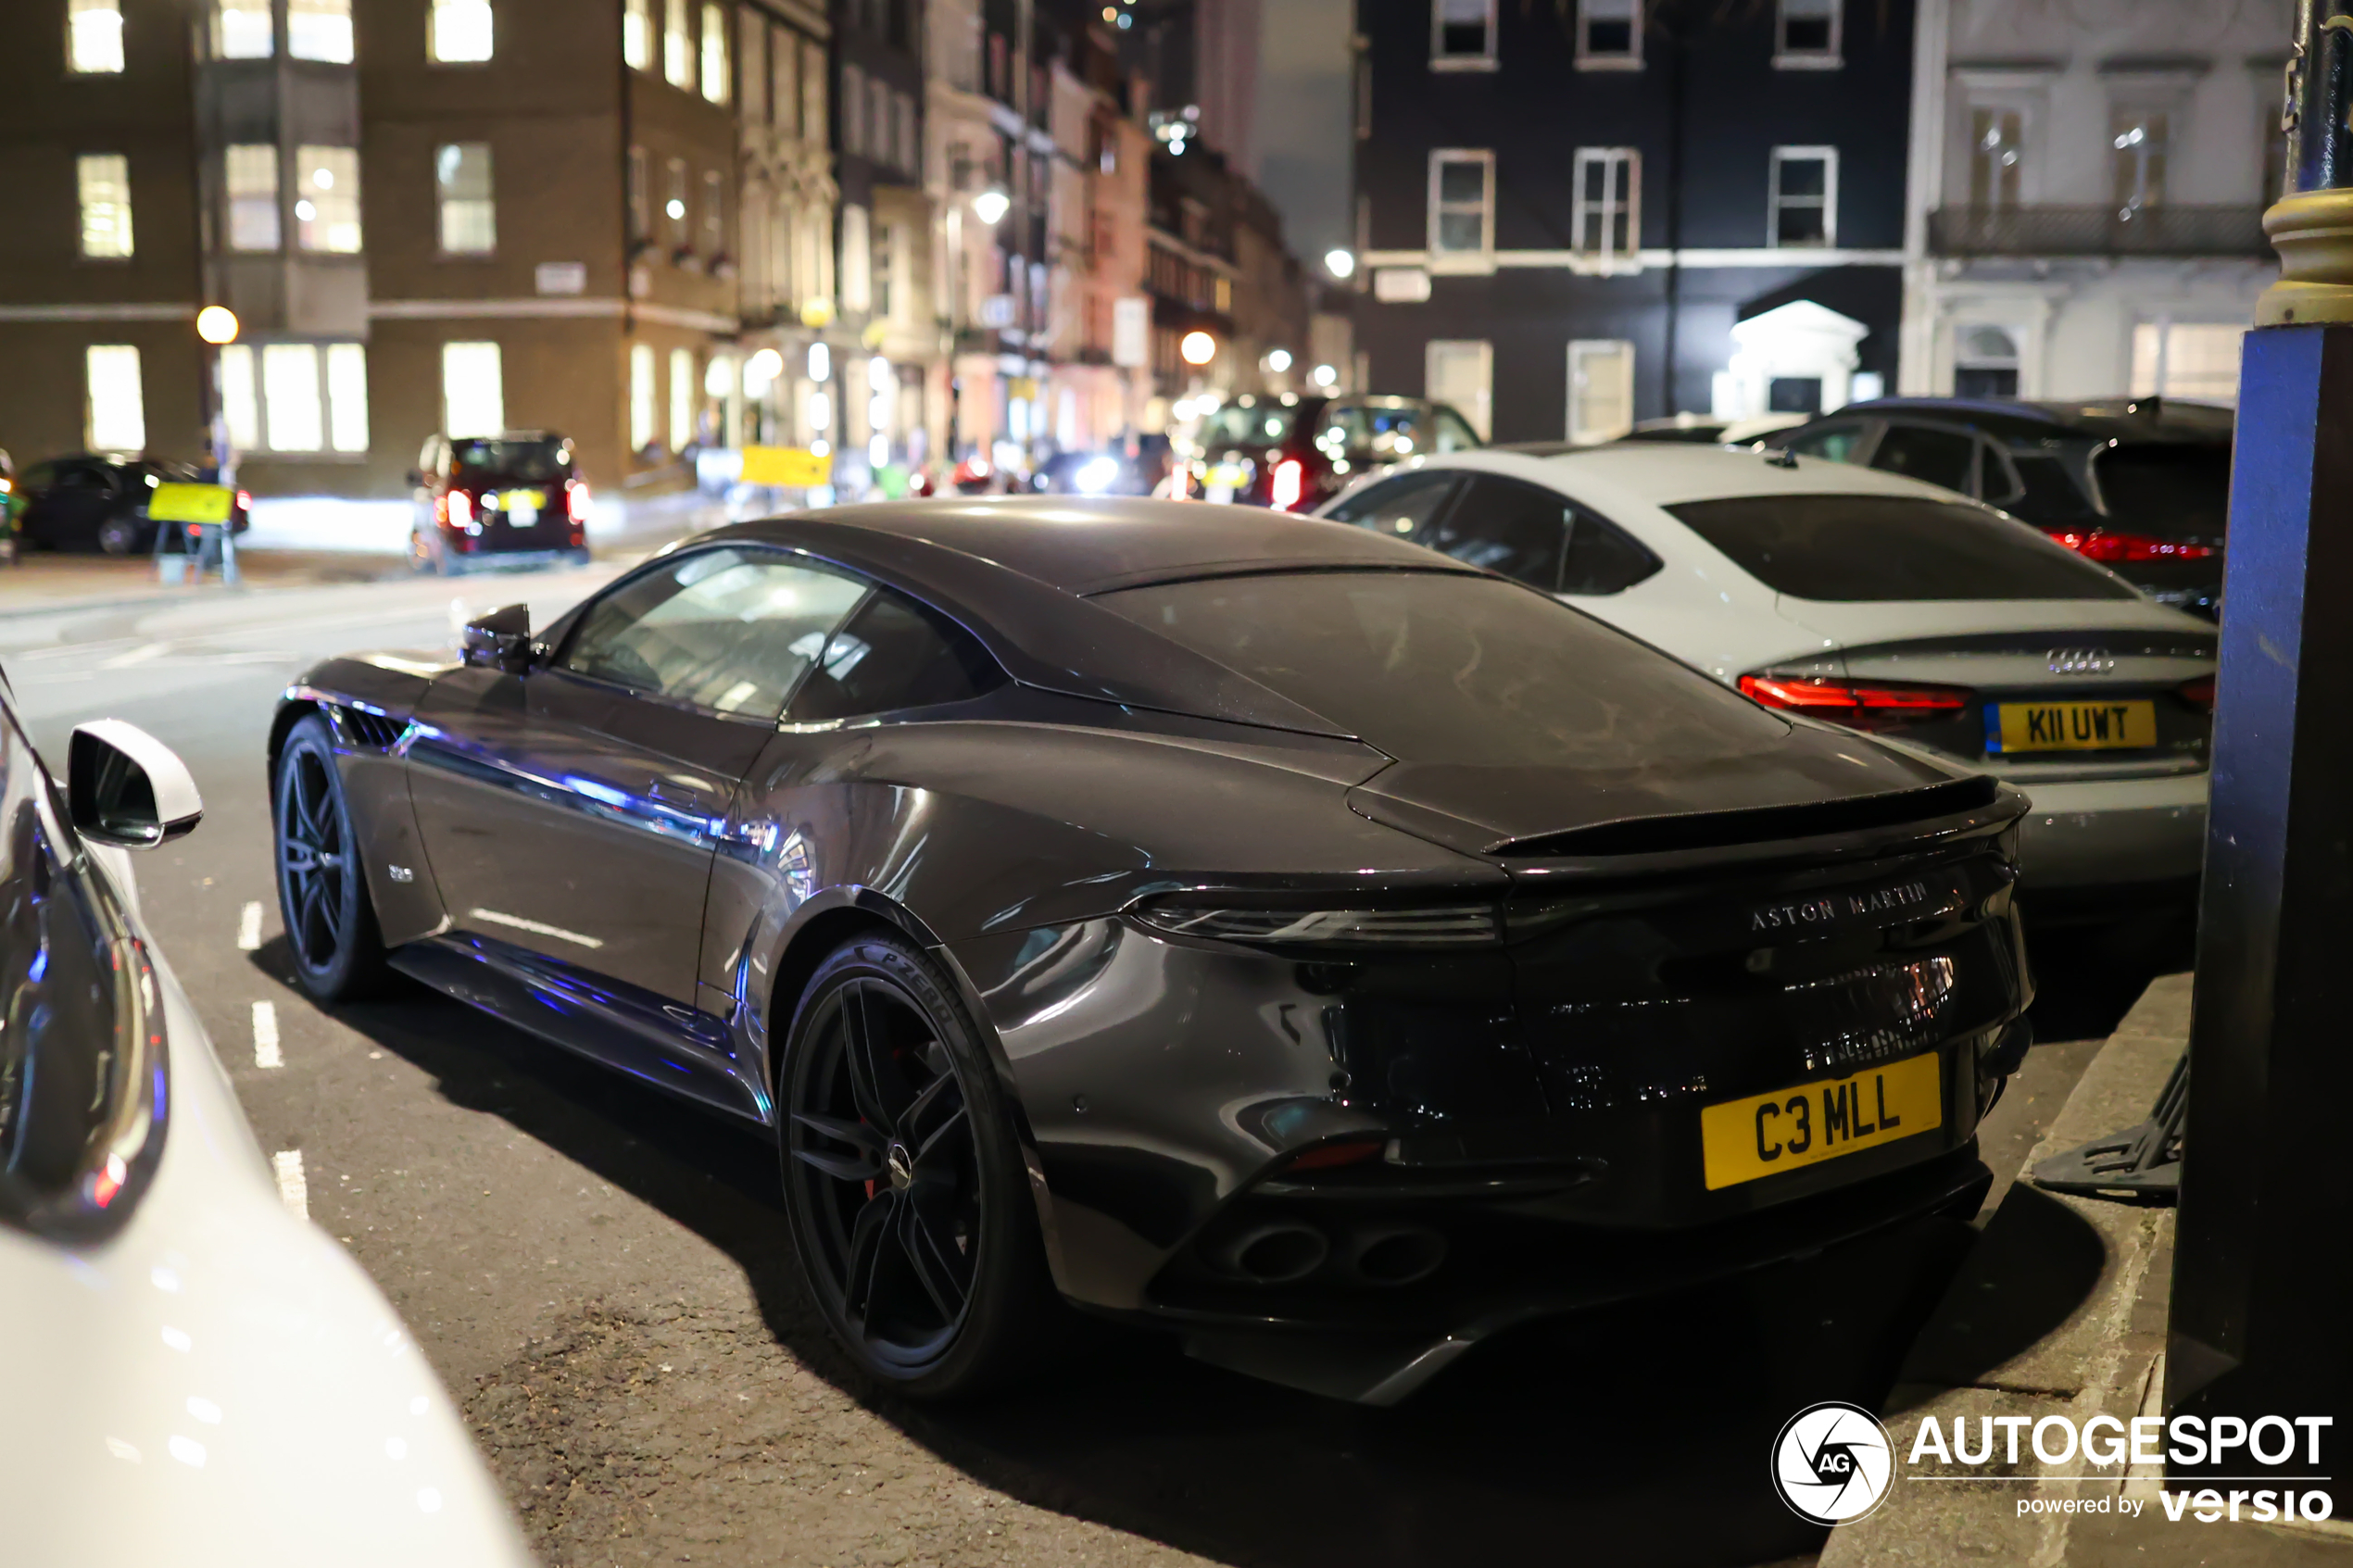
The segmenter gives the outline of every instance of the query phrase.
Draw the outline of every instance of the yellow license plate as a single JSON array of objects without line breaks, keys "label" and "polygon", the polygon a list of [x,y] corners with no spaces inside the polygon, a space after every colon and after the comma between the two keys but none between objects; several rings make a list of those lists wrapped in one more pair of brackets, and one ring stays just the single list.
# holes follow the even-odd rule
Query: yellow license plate
[{"label": "yellow license plate", "polygon": [[1207,486],[1230,490],[1241,488],[1245,482],[1242,469],[1233,465],[1218,465],[1208,470],[1204,482]]},{"label": "yellow license plate", "polygon": [[544,491],[534,489],[506,491],[501,498],[504,509],[527,509],[536,510],[546,507],[546,496]]},{"label": "yellow license plate", "polygon": [[1864,1071],[1847,1078],[1798,1085],[1774,1093],[1706,1107],[1701,1112],[1705,1183],[1710,1191],[1821,1162],[1930,1131],[1942,1125],[1940,1057],[1931,1052]]},{"label": "yellow license plate", "polygon": [[2153,701],[2069,701],[1997,704],[1988,723],[1988,752],[2004,754],[2055,750],[2150,749],[2158,745]]}]

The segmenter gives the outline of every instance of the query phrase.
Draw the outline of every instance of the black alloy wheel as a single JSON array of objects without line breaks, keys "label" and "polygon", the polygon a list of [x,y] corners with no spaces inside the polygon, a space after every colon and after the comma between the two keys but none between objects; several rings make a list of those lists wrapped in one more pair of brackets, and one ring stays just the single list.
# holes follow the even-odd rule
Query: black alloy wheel
[{"label": "black alloy wheel", "polygon": [[314,713],[296,722],[282,748],[273,786],[273,813],[278,887],[283,919],[299,985],[313,997],[325,1002],[351,999],[374,993],[388,975],[382,939],[335,759],[335,746],[327,720]]},{"label": "black alloy wheel", "polygon": [[102,553],[114,557],[125,557],[137,549],[141,530],[135,520],[120,517],[112,517],[101,523],[96,533],[96,542]]},{"label": "black alloy wheel", "polygon": [[851,939],[827,956],[803,994],[789,1034],[778,1117],[786,1198],[803,1275],[831,1329],[867,1373],[907,1393],[935,1399],[972,1393],[1014,1375],[1031,1362],[1040,1330],[1054,1309],[1022,1162],[975,1033],[928,958],[897,937],[878,933]]}]

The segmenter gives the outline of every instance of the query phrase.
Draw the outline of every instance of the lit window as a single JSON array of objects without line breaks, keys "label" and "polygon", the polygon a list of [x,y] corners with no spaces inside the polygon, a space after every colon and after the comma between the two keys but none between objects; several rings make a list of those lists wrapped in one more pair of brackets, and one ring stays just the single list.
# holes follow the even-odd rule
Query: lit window
[{"label": "lit window", "polygon": [[349,63],[355,58],[351,0],[288,0],[288,53],[292,57],[333,63]]},{"label": "lit window", "polygon": [[1775,64],[1784,68],[1838,64],[1840,57],[1840,0],[1780,0]]},{"label": "lit window", "polygon": [[315,345],[304,343],[271,343],[260,349],[264,438],[270,450],[284,452],[317,452],[324,447],[324,425],[319,355]]},{"label": "lit window", "polygon": [[[841,210],[839,280],[842,307],[851,312],[870,311],[873,302],[870,213],[866,207],[855,205],[845,205]],[[1014,257],[1014,266],[1021,265],[1021,257]]]},{"label": "lit window", "polygon": [[675,245],[682,248],[687,245],[689,236],[687,207],[687,170],[685,159],[673,157],[666,161],[665,174],[664,215],[669,221],[672,239]]},{"label": "lit window", "polygon": [[2161,205],[2165,197],[2170,121],[2169,113],[2144,108],[2116,108],[2111,117],[2112,194],[2119,219],[2128,220],[2143,208]]},{"label": "lit window", "polygon": [[1442,150],[1430,153],[1428,246],[1434,261],[1441,257],[1484,257],[1492,249],[1493,158],[1492,152]]},{"label": "lit window", "polygon": [[693,351],[684,348],[672,349],[669,358],[669,446],[673,454],[682,450],[693,441],[696,407],[695,363]]},{"label": "lit window", "polygon": [[86,74],[119,73],[124,69],[122,26],[119,0],[69,0],[68,14],[69,69]]},{"label": "lit window", "polygon": [[500,347],[496,342],[452,342],[444,345],[442,358],[444,434],[455,439],[497,436],[505,431]]},{"label": "lit window", "polygon": [[1572,233],[1576,253],[1601,262],[1604,268],[1631,264],[1637,259],[1640,239],[1639,209],[1640,154],[1631,148],[1580,148],[1576,152]]},{"label": "lit window", "polygon": [[232,251],[277,251],[282,244],[279,194],[279,148],[273,144],[241,144],[229,145],[224,152],[224,183],[228,210],[227,235]]},{"label": "lit window", "polygon": [[715,257],[727,250],[723,175],[716,170],[706,171],[703,180],[703,249],[709,255]]},{"label": "lit window", "polygon": [[2137,323],[2133,328],[2132,389],[2134,395],[2155,395],[2232,405],[2237,401],[2242,341],[2247,329],[2244,323],[2184,323],[2161,320]]},{"label": "lit window", "polygon": [[1496,62],[1496,12],[1494,0],[1437,0],[1433,7],[1432,67],[1439,69],[1491,69]]},{"label": "lit window", "polygon": [[1492,358],[1491,343],[1481,340],[1432,340],[1425,347],[1425,394],[1431,401],[1447,405],[1466,417],[1483,440],[1489,437],[1491,413]]},{"label": "lit window", "polygon": [[234,343],[219,349],[218,370],[222,412],[232,447],[244,452],[259,448],[261,438],[253,350],[247,344]]},{"label": "lit window", "polygon": [[1578,0],[1577,65],[1584,69],[1635,68],[1641,64],[1641,0]]},{"label": "lit window", "polygon": [[81,255],[95,258],[127,258],[133,255],[131,194],[126,156],[119,154],[97,154],[79,156],[76,165],[81,220]]},{"label": "lit window", "polygon": [[1595,444],[1617,439],[1632,428],[1634,398],[1634,345],[1625,340],[1573,340],[1568,346],[1567,439],[1579,444]]},{"label": "lit window", "polygon": [[700,88],[702,95],[712,104],[724,104],[728,101],[730,82],[727,31],[723,8],[716,4],[705,3],[701,13]]},{"label": "lit window", "polygon": [[491,150],[487,144],[443,144],[436,151],[435,167],[439,216],[439,245],[445,254],[485,255],[495,250],[497,237],[493,193]]},{"label": "lit window", "polygon": [[625,172],[625,194],[629,238],[633,241],[644,241],[650,233],[649,198],[647,157],[642,145],[633,145],[628,150]]},{"label": "lit window", "polygon": [[765,101],[767,81],[763,58],[766,25],[760,12],[747,5],[737,14],[740,34],[738,46],[742,78],[743,117],[748,123],[757,124],[765,121],[768,116]]},{"label": "lit window", "polygon": [[333,451],[348,453],[366,453],[370,444],[369,412],[365,347],[354,342],[330,345],[325,357],[329,415],[329,445]]},{"label": "lit window", "polygon": [[90,450],[136,452],[145,447],[145,434],[139,350],[133,345],[90,345],[85,354],[86,402],[85,408],[86,444]]},{"label": "lit window", "polygon": [[1768,242],[1770,245],[1828,247],[1835,245],[1837,153],[1833,147],[1774,147],[1769,179]]},{"label": "lit window", "polygon": [[298,245],[304,250],[350,254],[362,250],[359,157],[355,148],[306,145],[297,147],[295,212]]},{"label": "lit window", "polygon": [[649,345],[638,344],[632,346],[630,354],[629,430],[631,451],[643,452],[656,440],[657,373],[656,350]]},{"label": "lit window", "polygon": [[653,28],[649,0],[626,0],[623,17],[623,50],[625,62],[631,68],[641,71],[652,69],[654,56]]},{"label": "lit window", "polygon": [[212,48],[215,57],[224,59],[268,58],[275,52],[274,29],[270,0],[216,0],[212,19]]},{"label": "lit window", "polygon": [[2019,108],[1995,106],[1976,106],[1971,108],[1971,141],[1969,148],[1969,206],[1979,208],[2007,208],[2019,206],[2023,169],[2023,114]]},{"label": "lit window", "polygon": [[664,44],[664,71],[669,83],[690,91],[694,84],[695,64],[690,25],[688,0],[667,0]]},{"label": "lit window", "polygon": [[434,60],[446,63],[488,62],[494,56],[494,16],[490,0],[434,0],[429,19],[429,56]]}]

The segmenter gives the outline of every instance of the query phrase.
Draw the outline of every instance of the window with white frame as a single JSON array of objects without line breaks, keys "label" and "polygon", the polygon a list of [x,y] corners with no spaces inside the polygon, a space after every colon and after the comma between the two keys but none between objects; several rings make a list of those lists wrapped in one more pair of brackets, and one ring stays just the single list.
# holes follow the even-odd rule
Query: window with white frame
[{"label": "window with white frame", "polygon": [[232,447],[240,452],[257,450],[262,445],[258,392],[253,349],[249,344],[232,344],[221,348],[217,362],[221,411]]},{"label": "window with white frame", "polygon": [[700,60],[700,92],[707,101],[716,104],[727,104],[731,92],[729,38],[723,7],[707,0],[701,10]]},{"label": "window with white frame", "polygon": [[691,91],[695,84],[695,57],[688,0],[666,0],[663,53],[665,79],[673,86]]},{"label": "window with white frame", "polygon": [[1818,68],[1841,64],[1841,0],[1779,0],[1776,33],[1775,66],[1784,69]]},{"label": "window with white frame", "polygon": [[495,22],[491,0],[433,0],[428,21],[428,56],[438,63],[477,63],[493,59],[495,49]]},{"label": "window with white frame", "polygon": [[1433,69],[1491,69],[1497,62],[1497,7],[1495,0],[1433,0],[1432,18],[1431,65]]},{"label": "window with white frame", "polygon": [[2025,115],[2020,107],[1998,105],[1974,105],[1969,109],[1970,132],[1968,186],[1969,207],[1982,209],[2007,209],[2020,205],[2024,168]]},{"label": "window with white frame", "polygon": [[653,67],[655,51],[651,0],[625,0],[623,19],[623,45],[624,60],[629,68],[648,72]]},{"label": "window with white frame", "polygon": [[673,456],[693,442],[695,433],[696,390],[695,357],[691,349],[675,347],[669,355],[669,399],[668,445]]},{"label": "window with white frame", "polygon": [[107,74],[122,72],[124,66],[122,22],[119,0],[68,0],[68,63],[69,71],[79,74]]},{"label": "window with white frame", "polygon": [[75,159],[80,216],[80,254],[85,257],[99,259],[127,259],[134,254],[131,191],[125,154],[87,154]]},{"label": "window with white frame", "polygon": [[226,232],[230,250],[244,252],[275,252],[282,247],[282,225],[280,205],[280,153],[275,144],[234,144],[224,148],[223,182],[227,211]]},{"label": "window with white frame", "polygon": [[656,350],[648,344],[633,345],[630,353],[629,423],[630,450],[641,453],[652,445],[656,438],[657,381]]},{"label": "window with white frame", "polygon": [[454,439],[497,436],[506,430],[500,346],[496,341],[463,341],[445,343],[442,354],[443,433]]},{"label": "window with white frame", "polygon": [[1572,218],[1573,248],[1579,255],[1606,266],[1633,265],[1640,252],[1640,153],[1634,148],[1579,148],[1575,154]]},{"label": "window with white frame", "polygon": [[263,404],[261,422],[266,448],[283,452],[317,452],[325,445],[322,375],[317,345],[309,343],[270,343],[260,346],[260,388]]},{"label": "window with white frame", "polygon": [[355,255],[362,249],[359,157],[357,148],[305,145],[296,147],[295,214],[298,246],[305,250]]},{"label": "window with white frame", "polygon": [[1632,428],[1634,399],[1634,345],[1625,340],[1573,340],[1568,345],[1566,437],[1573,443],[1596,444],[1617,439]]},{"label": "window with white frame", "polygon": [[133,345],[93,345],[85,352],[85,444],[92,451],[140,451],[146,443],[139,350]]},{"label": "window with white frame", "polygon": [[213,56],[220,59],[270,58],[275,52],[274,26],[271,0],[215,0],[211,19],[211,44]]},{"label": "window with white frame", "polygon": [[1481,440],[1490,440],[1492,394],[1492,344],[1482,340],[1432,340],[1425,345],[1425,395],[1428,399],[1452,407],[1469,420]]},{"label": "window with white frame", "polygon": [[1577,0],[1577,65],[1581,69],[1637,69],[1641,63],[1642,0]]},{"label": "window with white frame", "polygon": [[870,215],[866,207],[847,204],[842,209],[839,273],[842,307],[848,310],[862,312],[871,309],[873,302]]},{"label": "window with white frame", "polygon": [[2190,323],[2161,320],[2137,323],[2133,328],[2131,389],[2135,396],[2153,395],[2231,405],[2237,401],[2242,343],[2247,327],[2243,323]]},{"label": "window with white frame", "polygon": [[1432,259],[1485,257],[1491,254],[1493,240],[1494,156],[1491,150],[1440,149],[1429,154],[1428,245]]},{"label": "window with white frame", "polygon": [[334,452],[362,454],[369,450],[370,437],[366,348],[358,343],[328,344],[324,357],[328,406],[328,442]]},{"label": "window with white frame", "polygon": [[287,0],[287,52],[292,57],[331,63],[351,63],[355,57],[351,0]]},{"label": "window with white frame", "polygon": [[443,253],[453,255],[486,255],[496,251],[497,242],[492,154],[487,143],[444,144],[436,148],[435,167],[439,247]]},{"label": "window with white frame", "polygon": [[1836,242],[1837,149],[1824,146],[1781,146],[1772,149],[1768,186],[1768,245],[1778,247],[1832,247]]},{"label": "window with white frame", "polygon": [[2128,219],[2143,208],[2161,205],[2165,199],[2171,115],[2163,109],[2143,107],[2118,107],[2111,110],[2111,150],[2112,198],[2120,218]]}]

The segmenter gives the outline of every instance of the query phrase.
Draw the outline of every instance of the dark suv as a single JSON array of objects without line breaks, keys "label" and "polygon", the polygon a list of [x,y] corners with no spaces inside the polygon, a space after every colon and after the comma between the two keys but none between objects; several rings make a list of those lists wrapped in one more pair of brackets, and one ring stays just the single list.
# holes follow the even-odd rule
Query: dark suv
[{"label": "dark suv", "polygon": [[2212,618],[2219,613],[2234,415],[2227,408],[2150,398],[2032,403],[1951,398],[1894,398],[1852,405],[1773,438],[1768,444],[1797,454],[1860,464],[1943,485],[1997,506],[2120,575],[2160,602]]},{"label": "dark suv", "polygon": [[578,473],[570,439],[553,433],[522,431],[488,437],[452,438],[437,434],[427,441],[409,477],[415,492],[410,558],[418,569],[449,575],[481,565],[536,564],[555,560],[587,561],[585,529],[590,496],[587,483]]},{"label": "dark suv", "polygon": [[1477,448],[1485,445],[1464,418],[1450,407],[1413,397],[1365,395],[1332,396],[1287,395],[1262,396],[1247,395],[1223,405],[1202,420],[1185,467],[1189,495],[1308,512],[1363,474],[1415,456]]}]

